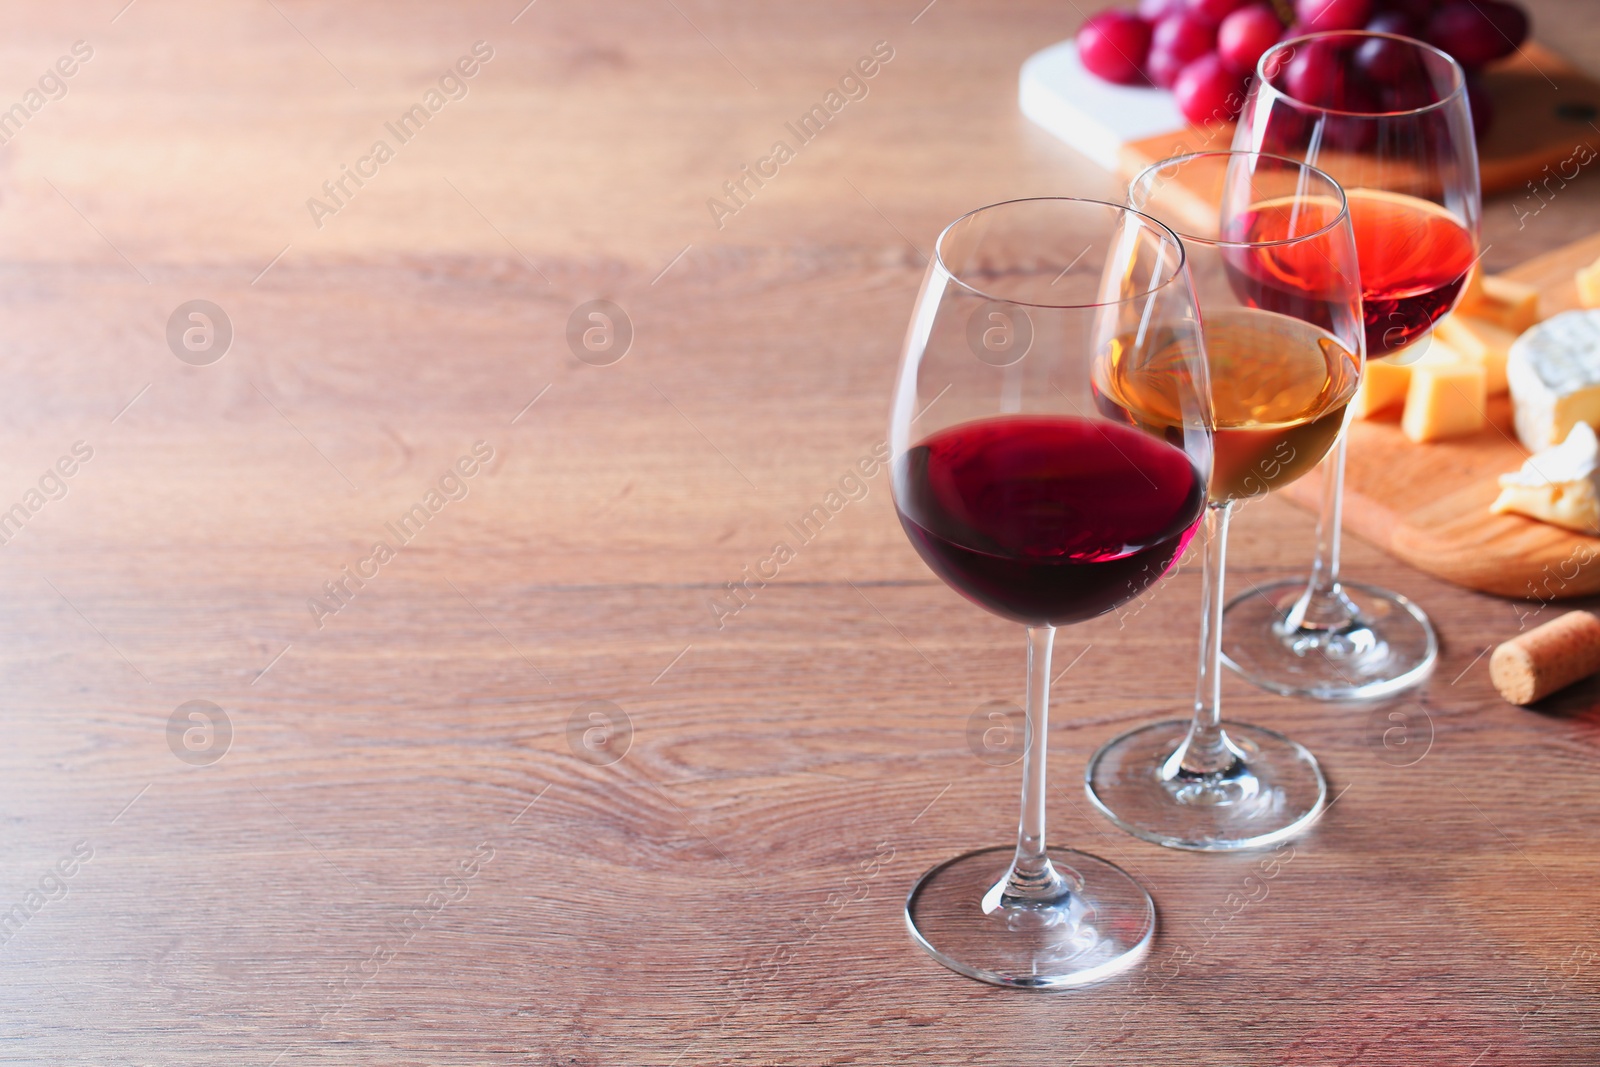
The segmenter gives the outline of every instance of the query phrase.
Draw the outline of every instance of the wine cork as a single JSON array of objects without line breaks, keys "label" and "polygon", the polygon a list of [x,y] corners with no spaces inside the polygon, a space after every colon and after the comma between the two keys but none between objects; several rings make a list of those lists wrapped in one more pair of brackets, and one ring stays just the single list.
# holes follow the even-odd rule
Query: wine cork
[{"label": "wine cork", "polygon": [[1528,705],[1600,670],[1600,619],[1588,611],[1572,611],[1496,647],[1490,661],[1491,679],[1505,700],[1518,705]]}]

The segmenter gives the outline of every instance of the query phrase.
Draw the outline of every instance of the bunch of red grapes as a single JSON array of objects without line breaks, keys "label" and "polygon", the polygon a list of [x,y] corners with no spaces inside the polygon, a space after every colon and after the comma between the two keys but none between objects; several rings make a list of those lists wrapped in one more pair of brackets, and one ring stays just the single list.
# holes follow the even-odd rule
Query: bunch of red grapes
[{"label": "bunch of red grapes", "polygon": [[[1111,8],[1086,20],[1076,38],[1083,66],[1102,79],[1121,84],[1151,84],[1171,90],[1184,117],[1193,124],[1236,119],[1250,77],[1260,56],[1278,41],[1320,31],[1364,29],[1422,39],[1454,57],[1468,72],[1467,87],[1476,129],[1480,135],[1490,120],[1487,100],[1474,71],[1514,51],[1528,35],[1528,13],[1510,0],[1292,0],[1233,0],[1138,0],[1137,13]],[[1431,91],[1386,42],[1370,39],[1350,57],[1313,49],[1300,50],[1283,70],[1284,88],[1294,98],[1317,105],[1355,111],[1413,107]]]}]

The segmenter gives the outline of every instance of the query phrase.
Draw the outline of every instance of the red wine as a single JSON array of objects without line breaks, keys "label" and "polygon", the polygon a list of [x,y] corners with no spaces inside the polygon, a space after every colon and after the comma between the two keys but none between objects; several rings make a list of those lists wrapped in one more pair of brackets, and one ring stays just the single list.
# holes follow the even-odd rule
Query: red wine
[{"label": "red wine", "polygon": [[960,423],[932,435],[902,455],[895,471],[895,505],[909,538],[929,567],[954,589],[993,613],[1028,624],[1068,624],[1101,615],[1138,595],[1162,575],[1186,547],[1202,515],[1206,498],[1205,478],[1183,451],[1156,437],[1122,425],[1074,417],[1012,415]]},{"label": "red wine", "polygon": [[1352,189],[1347,194],[1360,265],[1368,358],[1380,358],[1415,340],[1454,306],[1477,255],[1475,238],[1456,216],[1437,204],[1404,195],[1368,189]]}]

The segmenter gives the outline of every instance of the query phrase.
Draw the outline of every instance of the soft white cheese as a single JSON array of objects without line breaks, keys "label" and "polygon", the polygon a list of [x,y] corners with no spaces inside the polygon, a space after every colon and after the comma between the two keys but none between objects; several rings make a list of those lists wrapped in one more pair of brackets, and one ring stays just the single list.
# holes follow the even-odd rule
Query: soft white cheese
[{"label": "soft white cheese", "polygon": [[1600,441],[1589,424],[1581,422],[1575,424],[1562,443],[1529,457],[1519,471],[1500,476],[1501,493],[1489,508],[1494,513],[1514,512],[1569,529],[1591,534],[1600,533]]},{"label": "soft white cheese", "polygon": [[1511,346],[1506,374],[1515,409],[1514,419],[1518,437],[1530,451],[1537,452],[1565,440],[1575,423],[1600,423],[1600,309],[1563,312],[1525,331]]}]

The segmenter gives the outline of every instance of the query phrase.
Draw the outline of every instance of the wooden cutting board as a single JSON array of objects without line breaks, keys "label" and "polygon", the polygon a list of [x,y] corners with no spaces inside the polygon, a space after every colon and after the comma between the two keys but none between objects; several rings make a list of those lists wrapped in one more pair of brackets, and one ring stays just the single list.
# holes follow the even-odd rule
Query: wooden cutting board
[{"label": "wooden cutting board", "polygon": [[[1410,565],[1462,586],[1504,596],[1542,600],[1563,599],[1600,593],[1600,541],[1516,515],[1491,515],[1486,509],[1498,493],[1497,476],[1519,468],[1528,453],[1514,438],[1509,397],[1492,399],[1488,413],[1492,425],[1471,437],[1425,445],[1413,443],[1401,433],[1396,415],[1387,420],[1357,420],[1350,428],[1344,503],[1344,528],[1376,544]],[[1545,316],[1580,306],[1573,273],[1600,257],[1599,234],[1531,260],[1506,274],[1541,290],[1541,313]],[[1283,490],[1289,499],[1313,511],[1320,504],[1321,469]]]},{"label": "wooden cutting board", "polygon": [[[1486,68],[1483,76],[1496,115],[1479,147],[1481,188],[1485,194],[1522,189],[1530,198],[1528,208],[1536,211],[1540,203],[1525,183],[1550,178],[1550,190],[1560,189],[1562,174],[1569,180],[1582,168],[1582,156],[1575,155],[1581,144],[1600,152],[1600,135],[1592,124],[1600,124],[1600,83],[1554,52],[1532,41],[1515,54]],[[1153,163],[1184,152],[1228,148],[1232,141],[1233,125],[1218,125],[1215,129],[1193,128],[1161,133],[1127,141],[1121,148],[1120,169],[1128,178]]]}]

